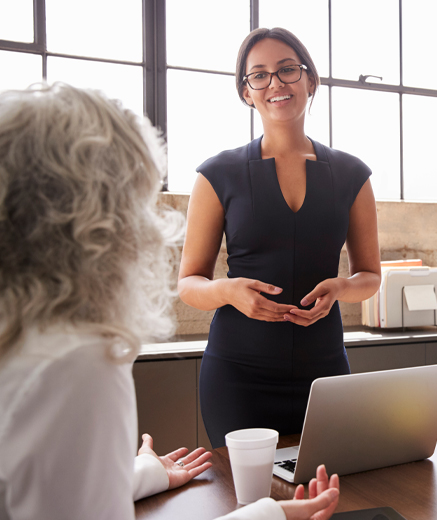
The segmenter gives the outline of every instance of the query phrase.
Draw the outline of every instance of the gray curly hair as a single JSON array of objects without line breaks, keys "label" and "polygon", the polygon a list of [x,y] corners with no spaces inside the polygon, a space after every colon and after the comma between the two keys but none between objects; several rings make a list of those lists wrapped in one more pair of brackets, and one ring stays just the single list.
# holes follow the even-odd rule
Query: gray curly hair
[{"label": "gray curly hair", "polygon": [[163,150],[155,130],[147,119],[143,123],[133,113],[96,91],[79,89],[58,83],[52,86],[40,85],[21,91],[10,91],[0,94],[0,324],[0,359],[18,346],[25,332],[32,326],[44,327],[61,323],[78,325],[108,337],[121,338],[127,346],[120,361],[132,360],[136,355],[141,341],[148,341],[170,334],[173,325],[166,315],[175,291],[170,282],[176,243],[182,234],[181,214],[156,208],[156,198],[161,185]]}]

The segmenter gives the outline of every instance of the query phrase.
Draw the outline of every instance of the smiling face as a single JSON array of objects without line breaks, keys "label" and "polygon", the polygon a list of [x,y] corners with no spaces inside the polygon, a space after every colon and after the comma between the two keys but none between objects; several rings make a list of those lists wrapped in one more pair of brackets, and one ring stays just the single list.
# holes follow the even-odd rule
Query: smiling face
[{"label": "smiling face", "polygon": [[[282,83],[277,76],[272,76],[270,86],[262,90],[253,90],[247,83],[244,89],[243,95],[248,105],[254,105],[261,115],[264,124],[277,121],[292,121],[303,125],[309,95],[314,92],[314,82],[304,69],[301,78],[298,82],[290,84]],[[301,64],[301,60],[293,48],[279,40],[271,38],[264,38],[253,46],[248,55],[246,65],[246,74],[263,71],[272,72],[287,66]]]}]

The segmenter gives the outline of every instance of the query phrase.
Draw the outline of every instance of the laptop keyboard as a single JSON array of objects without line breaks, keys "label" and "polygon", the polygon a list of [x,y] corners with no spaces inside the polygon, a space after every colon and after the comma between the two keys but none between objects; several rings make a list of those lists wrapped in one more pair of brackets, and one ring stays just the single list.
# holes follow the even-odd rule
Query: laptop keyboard
[{"label": "laptop keyboard", "polygon": [[290,459],[292,460],[287,460],[275,462],[274,464],[292,473],[294,473],[297,459]]}]

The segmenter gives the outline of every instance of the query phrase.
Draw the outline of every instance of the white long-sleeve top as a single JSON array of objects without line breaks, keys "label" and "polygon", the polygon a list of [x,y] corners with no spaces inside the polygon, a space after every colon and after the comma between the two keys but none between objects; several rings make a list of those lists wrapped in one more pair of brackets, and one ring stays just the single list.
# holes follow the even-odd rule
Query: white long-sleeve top
[{"label": "white long-sleeve top", "polygon": [[[33,328],[26,336],[23,347],[0,368],[0,520],[131,520],[135,518],[133,501],[166,490],[169,484],[166,472],[159,460],[150,455],[135,456],[137,444],[137,418],[135,394],[131,363],[117,364],[108,357],[108,341],[99,336],[82,333],[77,329],[57,327],[42,334]],[[285,520],[285,515],[281,507],[272,499],[265,499],[227,515],[221,520]]]}]

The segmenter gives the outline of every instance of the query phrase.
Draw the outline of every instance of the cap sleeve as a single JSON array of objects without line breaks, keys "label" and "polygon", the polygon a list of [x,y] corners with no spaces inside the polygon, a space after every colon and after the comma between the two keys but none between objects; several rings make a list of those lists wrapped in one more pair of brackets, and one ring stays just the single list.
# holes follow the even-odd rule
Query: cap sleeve
[{"label": "cap sleeve", "polygon": [[210,183],[218,197],[226,212],[231,200],[236,191],[246,189],[244,172],[248,169],[248,145],[236,149],[224,151],[208,159],[195,169],[202,174]]}]

